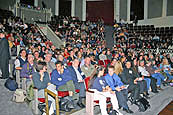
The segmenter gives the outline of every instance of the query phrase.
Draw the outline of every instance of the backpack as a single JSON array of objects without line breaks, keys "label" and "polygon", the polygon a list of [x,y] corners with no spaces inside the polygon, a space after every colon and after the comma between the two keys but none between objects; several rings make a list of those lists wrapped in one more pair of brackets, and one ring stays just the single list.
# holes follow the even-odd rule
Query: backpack
[{"label": "backpack", "polygon": [[30,101],[34,100],[34,86],[33,82],[32,82],[29,87],[29,89],[28,87],[26,92],[27,92],[26,98]]},{"label": "backpack", "polygon": [[26,91],[22,89],[16,89],[16,90],[13,95],[12,100],[14,102],[20,103],[25,101],[26,95]]},{"label": "backpack", "polygon": [[11,91],[15,91],[18,87],[18,84],[17,83],[13,78],[9,77],[6,81],[4,85],[5,87]]},{"label": "backpack", "polygon": [[138,110],[141,112],[145,112],[149,107],[150,109],[150,105],[149,102],[144,98],[142,98],[138,100],[137,103],[137,104],[139,108]]}]

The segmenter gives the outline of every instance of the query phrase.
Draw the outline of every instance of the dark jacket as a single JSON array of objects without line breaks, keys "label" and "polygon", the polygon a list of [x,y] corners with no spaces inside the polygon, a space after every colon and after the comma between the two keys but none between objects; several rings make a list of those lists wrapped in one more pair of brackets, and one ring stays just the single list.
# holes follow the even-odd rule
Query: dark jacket
[{"label": "dark jacket", "polygon": [[135,78],[133,70],[131,68],[129,69],[125,67],[123,70],[123,71],[120,75],[121,80],[124,84],[129,85],[130,85],[134,84],[134,80]]},{"label": "dark jacket", "polygon": [[[68,69],[70,73],[71,79],[72,77],[73,82],[76,82],[74,83],[78,82],[77,75],[73,66],[69,66],[71,67],[68,67]],[[81,70],[80,67],[78,67],[78,70],[84,80],[85,76],[84,74]]]}]

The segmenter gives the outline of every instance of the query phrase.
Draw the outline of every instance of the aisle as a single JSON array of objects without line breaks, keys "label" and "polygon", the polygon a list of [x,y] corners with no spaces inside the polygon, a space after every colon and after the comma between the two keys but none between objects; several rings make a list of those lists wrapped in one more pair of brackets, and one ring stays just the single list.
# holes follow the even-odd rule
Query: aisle
[{"label": "aisle", "polygon": [[105,31],[106,31],[105,35],[106,45],[107,48],[112,48],[114,44],[113,38],[112,33],[113,35],[113,27],[111,26],[105,26]]},{"label": "aisle", "polygon": [[26,103],[16,103],[11,101],[12,96],[14,92],[10,91],[4,87],[5,80],[4,79],[0,79],[0,89],[1,87],[0,94],[0,115],[32,115],[32,111],[31,111]]}]

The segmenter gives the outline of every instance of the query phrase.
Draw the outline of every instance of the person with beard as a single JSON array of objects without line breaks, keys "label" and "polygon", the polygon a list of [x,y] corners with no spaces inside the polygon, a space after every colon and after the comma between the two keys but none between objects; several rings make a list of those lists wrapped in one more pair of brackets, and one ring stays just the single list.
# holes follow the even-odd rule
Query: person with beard
[{"label": "person with beard", "polygon": [[0,30],[0,69],[2,72],[2,79],[5,79],[9,77],[9,61],[10,57],[9,46],[8,40],[6,39],[4,34],[3,31],[4,30]]}]

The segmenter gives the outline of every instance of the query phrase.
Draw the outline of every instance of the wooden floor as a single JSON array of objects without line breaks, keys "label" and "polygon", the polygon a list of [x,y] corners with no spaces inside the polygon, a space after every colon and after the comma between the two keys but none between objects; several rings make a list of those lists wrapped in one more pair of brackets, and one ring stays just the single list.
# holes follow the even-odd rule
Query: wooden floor
[{"label": "wooden floor", "polygon": [[160,115],[173,115],[173,101],[169,103],[159,114]]}]

